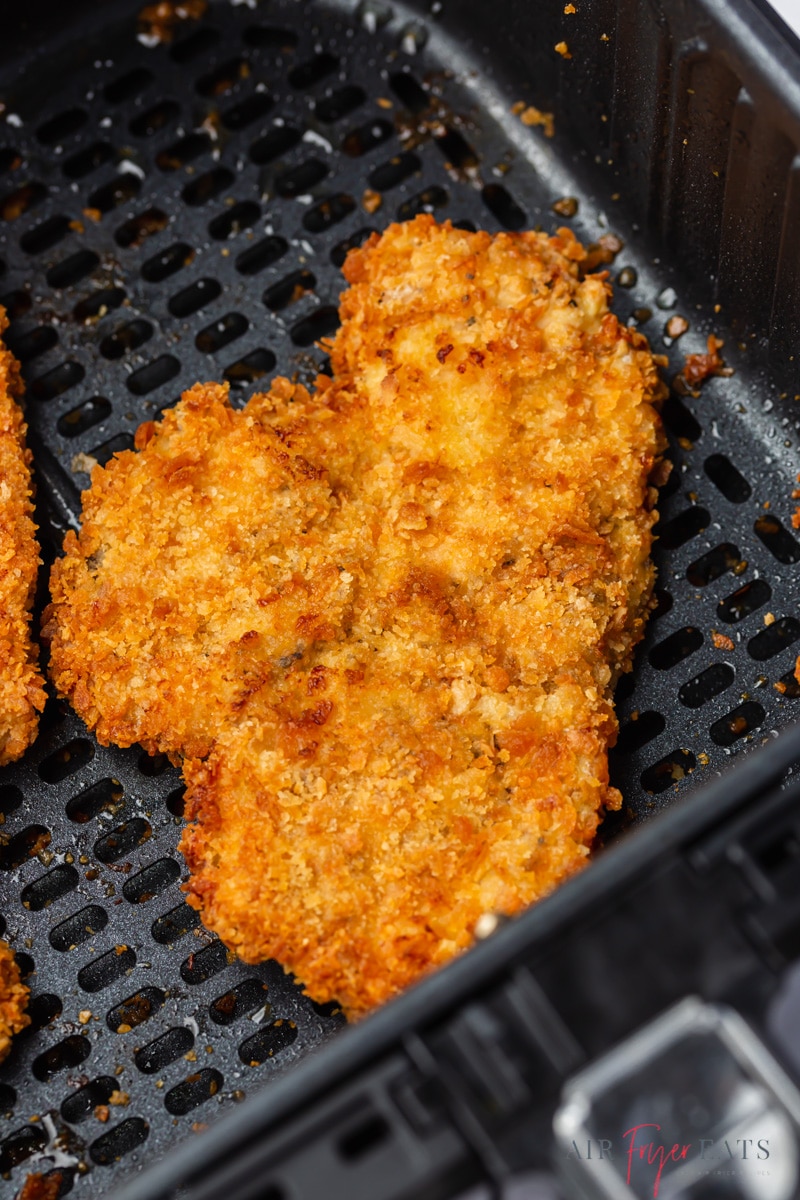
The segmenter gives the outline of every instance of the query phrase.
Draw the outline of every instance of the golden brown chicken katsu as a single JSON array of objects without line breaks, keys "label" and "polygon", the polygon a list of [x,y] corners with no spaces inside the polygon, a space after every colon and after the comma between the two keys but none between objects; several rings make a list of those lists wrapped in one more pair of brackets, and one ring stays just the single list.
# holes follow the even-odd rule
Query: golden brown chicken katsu
[{"label": "golden brown chicken katsu", "polygon": [[[25,444],[26,426],[18,403],[23,391],[18,363],[0,340],[0,766],[18,759],[35,738],[38,726],[38,714],[44,706],[43,681],[37,666],[37,653],[30,637],[30,612],[40,560],[33,514],[30,453]],[[0,306],[0,338],[8,327],[8,320],[4,309]]]},{"label": "golden brown chicken katsu", "polygon": [[483,912],[517,913],[584,864],[602,811],[621,802],[608,780],[607,750],[617,734],[611,692],[643,631],[652,589],[653,467],[664,445],[655,408],[662,389],[645,339],[610,314],[604,277],[579,275],[585,252],[572,235],[468,233],[423,217],[388,230],[348,256],[341,327],[331,347],[334,380],[320,378],[314,395],[283,380],[236,412],[219,386],[196,386],[159,425],[141,427],[139,448],[94,471],[80,538],[68,535],[65,558],[55,565],[48,625],[55,682],[102,739],[165,750],[183,762],[190,821],[181,844],[191,870],[190,896],[211,928],[247,962],[275,956],[317,1000],[337,999],[351,1016],[366,1012],[468,946]]},{"label": "golden brown chicken katsu", "polygon": [[21,982],[20,972],[11,949],[5,941],[0,941],[0,1062],[6,1058],[11,1048],[12,1038],[30,1024],[30,1019],[25,1010],[29,996],[29,989]]}]

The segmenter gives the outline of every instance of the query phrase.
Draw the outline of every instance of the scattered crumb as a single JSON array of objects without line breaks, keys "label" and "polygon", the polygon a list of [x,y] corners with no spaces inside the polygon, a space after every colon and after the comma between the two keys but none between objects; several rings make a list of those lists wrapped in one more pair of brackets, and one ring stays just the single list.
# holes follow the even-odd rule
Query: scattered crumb
[{"label": "scattered crumb", "polygon": [[195,1133],[200,1133],[206,1131],[208,1128],[208,1124],[204,1122],[193,1122],[192,1127],[192,1131]]},{"label": "scattered crumb", "polygon": [[102,214],[99,209],[92,207],[87,207],[82,210],[82,214],[87,218],[97,223],[101,222],[102,218]]},{"label": "scattered crumb", "polygon": [[546,137],[553,138],[555,131],[553,113],[543,111],[532,105],[528,105],[518,114],[522,123],[527,127],[542,126]]},{"label": "scattered crumb", "polygon": [[99,464],[93,456],[80,452],[73,456],[70,466],[73,473],[84,473],[91,474],[92,470]]},{"label": "scattered crumb", "polygon": [[719,352],[725,342],[710,334],[707,341],[707,353],[685,355],[685,364],[677,379],[682,381],[693,395],[699,395],[698,390],[708,378],[715,376],[729,377],[734,373],[732,369],[726,366]]},{"label": "scattered crumb", "polygon": [[200,19],[205,13],[208,7],[207,0],[160,0],[160,2],[143,7],[138,16],[139,33],[137,38],[149,48],[164,43],[171,42],[176,28],[183,21]]},{"label": "scattered crumb", "polygon": [[592,273],[600,266],[611,264],[624,247],[624,242],[617,234],[609,233],[604,235],[595,243],[589,245],[587,254],[582,264],[582,271],[584,275]]},{"label": "scattered crumb", "polygon": [[390,99],[383,97],[379,97],[376,102],[380,108],[385,109],[390,109],[393,107],[393,103]]},{"label": "scattered crumb", "polygon": [[82,221],[74,219],[69,222],[69,226],[70,230],[79,234],[85,233],[85,227]]},{"label": "scattered crumb", "polygon": [[579,207],[579,203],[576,197],[566,196],[555,201],[552,206],[552,210],[560,216],[567,218],[572,218],[577,214]]},{"label": "scattered crumb", "polygon": [[109,1109],[107,1105],[97,1105],[94,1110],[94,1115],[100,1122],[105,1123],[108,1121],[110,1114]]},{"label": "scattered crumb", "polygon": [[576,13],[577,9],[573,3],[569,3],[565,5],[563,12],[567,15],[571,15]]},{"label": "scattered crumb", "polygon": [[708,765],[709,760],[709,756],[707,752],[703,751],[697,753],[697,759],[700,765],[704,766]]},{"label": "scattered crumb", "polygon": [[711,639],[715,649],[732,651],[735,647],[731,638],[715,630],[711,630]]},{"label": "scattered crumb", "polygon": [[673,315],[667,322],[665,328],[665,334],[674,340],[680,337],[687,332],[690,326],[688,320],[684,317],[680,315]]},{"label": "scattered crumb", "polygon": [[107,1104],[114,1106],[127,1106],[130,1101],[129,1093],[116,1089],[111,1094]]},{"label": "scattered crumb", "polygon": [[197,1055],[195,1050],[191,1050],[184,1055],[184,1059],[189,1062],[197,1062]]},{"label": "scattered crumb", "polygon": [[565,41],[561,41],[554,46],[555,51],[565,59],[569,59],[572,57],[567,44]]},{"label": "scattered crumb", "polygon": [[373,214],[382,205],[382,197],[380,193],[369,188],[366,188],[363,193],[361,202],[364,209],[368,214]]},{"label": "scattered crumb", "polygon": [[764,615],[764,625],[767,626],[774,624],[776,619],[773,613],[769,612]]},{"label": "scattered crumb", "polygon": [[91,1020],[92,1014],[91,1010],[86,1009],[80,1011],[78,1015],[78,1020],[81,1025],[85,1025]]},{"label": "scattered crumb", "polygon": [[609,35],[605,34],[601,34],[600,39],[601,41],[608,42],[610,41]]},{"label": "scattered crumb", "polygon": [[773,685],[774,689],[781,694],[785,694],[787,691],[787,685],[781,680],[777,680]]}]

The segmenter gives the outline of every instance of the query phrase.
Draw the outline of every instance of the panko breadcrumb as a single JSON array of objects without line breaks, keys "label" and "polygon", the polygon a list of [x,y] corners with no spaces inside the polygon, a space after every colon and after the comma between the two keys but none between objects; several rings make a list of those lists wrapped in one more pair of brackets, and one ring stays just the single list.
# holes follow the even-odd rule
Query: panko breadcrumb
[{"label": "panko breadcrumb", "polygon": [[[0,766],[18,759],[35,738],[38,726],[38,713],[44,708],[45,694],[37,663],[38,656],[30,635],[30,611],[36,583],[39,556],[33,513],[30,453],[25,444],[26,426],[18,403],[23,391],[18,363],[0,340]],[[0,306],[0,338],[8,326],[5,310]]]},{"label": "panko breadcrumb", "polygon": [[424,216],[390,229],[347,257],[341,328],[330,348],[334,381],[320,379],[314,396],[282,380],[236,413],[212,384],[193,389],[162,422],[140,434],[140,449],[93,473],[81,538],[68,537],[66,558],[55,567],[49,625],[56,682],[103,739],[137,740],[184,758],[189,825],[181,844],[191,871],[190,898],[211,928],[247,962],[275,956],[319,1001],[338,1000],[350,1016],[361,1015],[469,946],[483,913],[516,913],[584,865],[601,814],[621,802],[608,780],[607,750],[617,734],[611,692],[644,629],[654,577],[649,559],[656,496],[648,481],[664,444],[654,403],[663,391],[645,340],[610,314],[604,276],[579,277],[585,252],[571,233],[470,234]]},{"label": "panko breadcrumb", "polygon": [[21,982],[20,973],[12,951],[6,942],[0,940],[0,1062],[6,1057],[10,1050],[13,1036],[30,1024],[30,1019],[25,1011],[29,994],[28,988]]}]

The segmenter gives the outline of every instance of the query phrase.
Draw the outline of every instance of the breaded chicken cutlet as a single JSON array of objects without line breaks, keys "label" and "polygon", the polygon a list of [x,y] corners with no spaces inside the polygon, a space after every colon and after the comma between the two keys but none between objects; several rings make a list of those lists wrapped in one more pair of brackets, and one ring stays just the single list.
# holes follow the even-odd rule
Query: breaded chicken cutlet
[{"label": "breaded chicken cutlet", "polygon": [[[26,426],[18,402],[23,390],[18,362],[0,341],[0,766],[18,759],[35,738],[38,726],[38,714],[44,706],[43,680],[37,666],[37,653],[30,636],[30,611],[36,583],[39,556],[33,513],[30,455],[25,443]],[[0,306],[0,339],[9,325],[5,310]]]},{"label": "breaded chicken cutlet", "polygon": [[609,314],[603,277],[578,277],[584,251],[571,234],[472,234],[420,217],[374,238],[347,258],[341,328],[331,348],[334,381],[321,379],[313,396],[282,381],[235,413],[215,387],[196,388],[130,453],[94,473],[81,538],[68,537],[65,559],[55,566],[49,625],[55,681],[103,739],[138,741],[183,757],[190,825],[181,844],[191,871],[190,896],[208,925],[247,962],[275,956],[320,1001],[335,999],[354,1017],[384,1001],[469,945],[483,912],[516,913],[584,865],[602,811],[621,803],[608,781],[607,750],[617,734],[611,692],[644,628],[654,578],[649,556],[655,515],[649,477],[664,444],[654,404],[662,389],[645,339]]},{"label": "breaded chicken cutlet", "polygon": [[5,1059],[10,1050],[13,1037],[30,1024],[30,1019],[25,1011],[30,991],[21,981],[19,970],[12,951],[6,942],[0,940],[0,1062]]}]

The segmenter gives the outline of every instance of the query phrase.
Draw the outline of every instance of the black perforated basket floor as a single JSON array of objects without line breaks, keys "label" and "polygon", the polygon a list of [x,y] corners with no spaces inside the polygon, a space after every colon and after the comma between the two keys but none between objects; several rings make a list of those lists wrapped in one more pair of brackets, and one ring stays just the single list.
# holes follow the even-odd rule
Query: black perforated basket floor
[{"label": "black perforated basket floor", "polygon": [[[90,466],[133,444],[133,432],[197,380],[227,378],[239,404],[276,370],[310,381],[325,359],[314,342],[335,329],[343,256],[373,230],[423,211],[488,230],[564,224],[551,205],[568,194],[580,200],[572,226],[589,243],[611,229],[627,242],[614,265],[617,313],[647,332],[656,351],[670,355],[670,377],[725,319],[689,306],[677,276],[647,253],[615,211],[613,194],[586,192],[584,167],[511,111],[518,98],[471,71],[465,49],[439,35],[434,4],[426,21],[370,1],[356,11],[278,0],[213,6],[203,20],[181,24],[171,45],[138,40],[135,7],[106,4],[79,41],[39,50],[31,68],[0,86],[0,299],[13,319],[8,343],[23,362],[45,557],[52,561],[67,525],[76,521]],[[2,924],[32,988],[31,1025],[0,1070],[0,1195],[14,1196],[30,1170],[63,1170],[62,1194],[110,1195],[125,1174],[185,1138],[334,1034],[342,1019],[308,1001],[276,964],[245,968],[200,926],[179,891],[185,868],[176,850],[181,824],[180,775],[163,760],[99,746],[66,706],[51,698],[37,743],[21,763],[0,772]],[[676,468],[661,497],[658,606],[633,676],[620,686],[621,737],[612,764],[630,819],[646,815],[788,721],[800,694],[791,674],[800,636],[797,608],[799,546],[791,529],[798,425],[744,363],[729,335],[724,354],[738,374],[708,382],[700,399],[673,396],[664,409]],[[676,312],[690,318],[691,330],[676,344],[664,340],[665,323]]]}]

